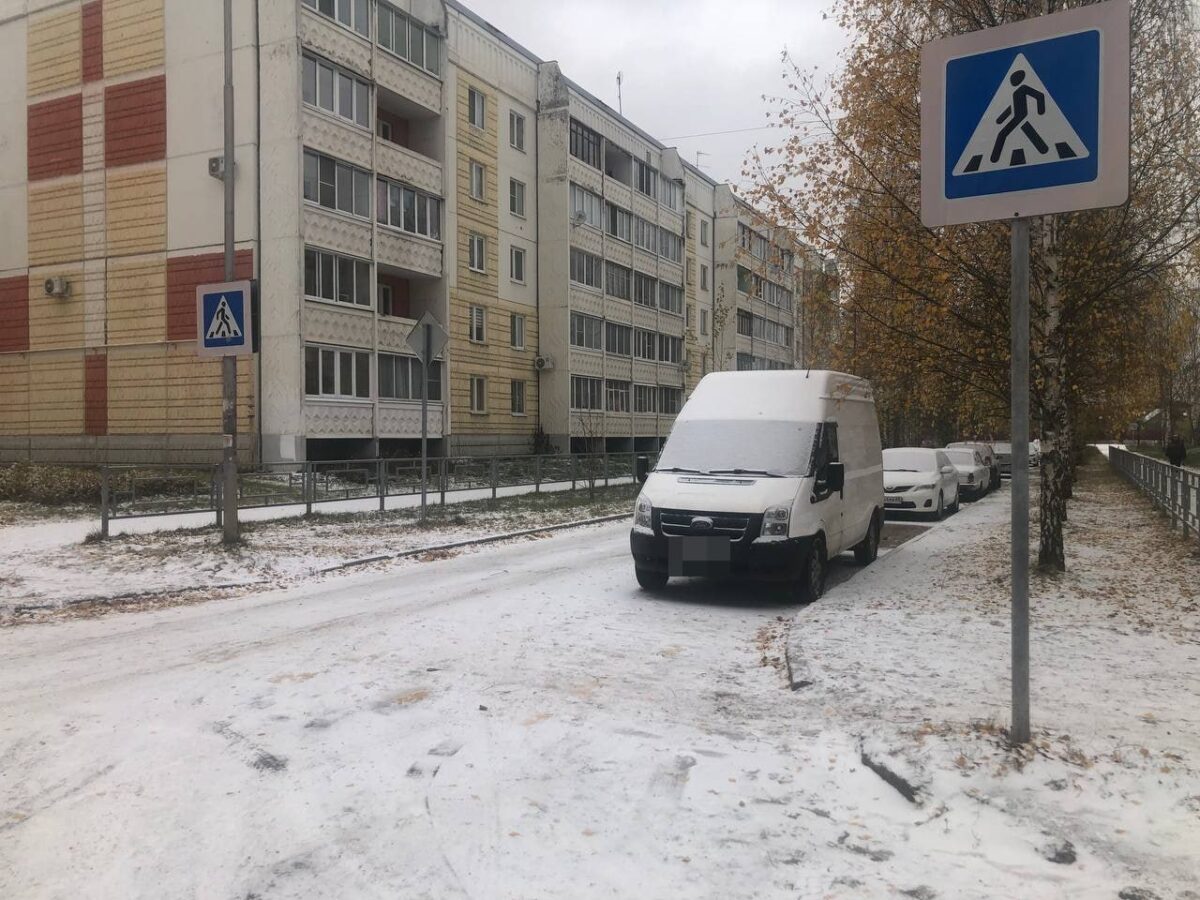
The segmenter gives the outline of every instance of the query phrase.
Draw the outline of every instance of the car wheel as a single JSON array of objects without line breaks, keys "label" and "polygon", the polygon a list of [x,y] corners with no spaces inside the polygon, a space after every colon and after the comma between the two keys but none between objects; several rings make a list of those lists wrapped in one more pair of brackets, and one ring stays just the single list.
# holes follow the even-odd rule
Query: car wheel
[{"label": "car wheel", "polygon": [[937,510],[933,513],[935,520],[939,521],[943,520],[945,516],[945,512],[943,495],[939,492],[936,509]]},{"label": "car wheel", "polygon": [[660,590],[666,586],[669,577],[667,572],[639,567],[635,567],[635,572],[638,583],[644,589],[650,591]]},{"label": "car wheel", "polygon": [[822,595],[824,589],[826,576],[826,560],[824,543],[822,538],[818,536],[812,541],[805,564],[795,591],[797,600],[802,603],[813,603]]},{"label": "car wheel", "polygon": [[879,543],[881,526],[879,516],[875,514],[869,527],[867,534],[861,542],[853,548],[856,560],[859,565],[868,565],[876,559],[878,555]]},{"label": "car wheel", "polygon": [[949,511],[952,515],[959,511],[961,498],[961,489],[956,491],[954,503],[949,507]]}]

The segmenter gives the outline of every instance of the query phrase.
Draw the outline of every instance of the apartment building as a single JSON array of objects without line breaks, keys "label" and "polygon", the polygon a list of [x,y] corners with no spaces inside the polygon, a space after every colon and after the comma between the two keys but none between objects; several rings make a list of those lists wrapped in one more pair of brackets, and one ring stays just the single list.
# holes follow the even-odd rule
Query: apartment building
[{"label": "apartment building", "polygon": [[[282,461],[412,454],[418,446],[422,368],[405,343],[417,319],[429,312],[451,337],[428,379],[432,451],[459,454],[525,453],[548,442],[561,449],[646,449],[659,446],[692,385],[709,370],[794,365],[798,285],[792,240],[679,155],[454,0],[235,0],[237,276],[258,279],[260,352],[239,362],[239,449],[244,460]],[[222,4],[179,0],[18,0],[11,14],[0,13],[0,122],[9,136],[0,150],[0,459],[208,462],[220,449],[220,363],[195,356],[195,286],[222,279],[222,185],[208,170],[222,151]]]}]

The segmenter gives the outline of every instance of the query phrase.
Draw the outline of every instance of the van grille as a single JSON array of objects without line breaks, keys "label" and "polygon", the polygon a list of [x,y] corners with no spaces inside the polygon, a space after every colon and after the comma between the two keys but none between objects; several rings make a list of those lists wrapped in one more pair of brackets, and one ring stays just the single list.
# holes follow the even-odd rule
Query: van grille
[{"label": "van grille", "polygon": [[[757,537],[761,527],[761,516],[741,513],[729,513],[683,510],[664,510],[657,511],[659,529],[663,535],[670,536],[694,535],[699,534],[728,537],[733,542],[744,540],[749,533],[750,540]],[[702,531],[693,531],[692,522],[697,516],[712,519],[713,528]]]}]

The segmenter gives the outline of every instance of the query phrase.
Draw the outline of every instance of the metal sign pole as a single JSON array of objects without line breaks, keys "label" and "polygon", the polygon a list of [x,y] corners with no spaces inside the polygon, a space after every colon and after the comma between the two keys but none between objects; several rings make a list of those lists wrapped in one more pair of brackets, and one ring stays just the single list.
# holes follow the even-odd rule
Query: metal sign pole
[{"label": "metal sign pole", "polygon": [[[223,543],[236,544],[239,538],[236,442],[237,438],[237,357],[227,354],[222,361],[223,385]],[[234,228],[234,106],[232,38],[232,0],[224,0],[224,258],[225,280],[231,283],[235,277]]]},{"label": "metal sign pole", "polygon": [[429,371],[432,340],[432,326],[426,323],[423,328],[422,378],[421,405],[421,498],[420,518],[424,519],[426,515],[428,462],[427,449],[428,396]]},{"label": "metal sign pole", "polygon": [[1030,557],[1029,543],[1030,479],[1028,463],[1029,444],[1030,370],[1029,327],[1030,231],[1028,218],[1016,218],[1011,225],[1011,516],[1012,564],[1011,571],[1012,718],[1010,738],[1014,744],[1025,744],[1030,738],[1029,633],[1029,579]]}]

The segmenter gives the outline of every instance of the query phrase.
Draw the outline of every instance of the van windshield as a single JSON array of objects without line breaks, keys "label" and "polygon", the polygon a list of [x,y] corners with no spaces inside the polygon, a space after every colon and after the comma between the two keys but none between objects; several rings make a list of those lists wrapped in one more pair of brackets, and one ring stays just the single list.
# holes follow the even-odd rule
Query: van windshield
[{"label": "van windshield", "polygon": [[751,420],[687,420],[676,423],[659,458],[656,471],[689,471],[701,474],[753,474],[783,477],[806,477],[811,474],[813,452],[818,432],[818,423],[755,419]]}]

